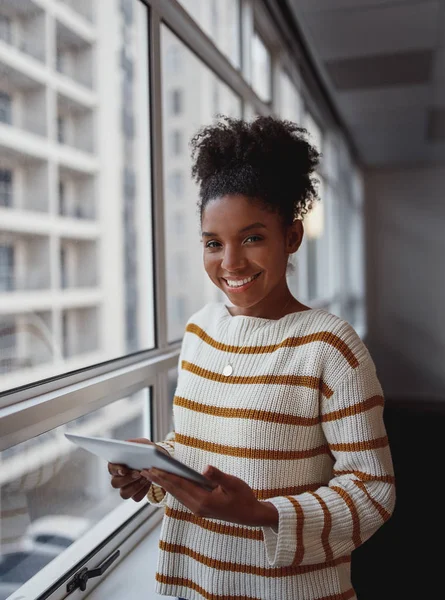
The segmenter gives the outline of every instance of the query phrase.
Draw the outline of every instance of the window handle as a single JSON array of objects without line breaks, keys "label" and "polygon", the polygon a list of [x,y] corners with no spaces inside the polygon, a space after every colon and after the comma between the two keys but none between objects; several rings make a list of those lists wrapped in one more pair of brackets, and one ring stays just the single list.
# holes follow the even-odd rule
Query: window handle
[{"label": "window handle", "polygon": [[66,588],[68,593],[70,593],[79,588],[82,592],[86,590],[87,583],[90,578],[97,577],[103,574],[114,561],[118,558],[121,552],[118,549],[113,555],[108,558],[98,567],[94,569],[90,570],[85,567],[75,574],[71,581],[69,581]]}]

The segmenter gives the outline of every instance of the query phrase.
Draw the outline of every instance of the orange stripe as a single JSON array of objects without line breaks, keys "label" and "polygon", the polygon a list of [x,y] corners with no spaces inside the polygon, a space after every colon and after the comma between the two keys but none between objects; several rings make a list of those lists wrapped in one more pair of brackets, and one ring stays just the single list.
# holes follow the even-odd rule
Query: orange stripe
[{"label": "orange stripe", "polygon": [[391,517],[391,514],[378,502],[373,498],[367,489],[365,483],[358,481],[354,480],[354,484],[358,487],[363,491],[379,513],[385,522]]},{"label": "orange stripe", "polygon": [[344,409],[339,410],[328,413],[321,416],[321,422],[327,422],[332,421],[359,414],[372,409],[377,406],[384,406],[384,397],[377,395],[367,399],[363,402],[350,406]]},{"label": "orange stripe", "polygon": [[332,526],[332,521],[330,513],[328,508],[325,502],[318,494],[314,492],[310,492],[318,501],[322,509],[324,516],[324,524],[322,534],[322,543],[325,553],[327,562],[333,560],[333,553],[329,541],[329,537]]},{"label": "orange stripe", "polygon": [[316,483],[308,484],[297,486],[292,486],[284,488],[270,488],[266,489],[254,490],[253,491],[257,499],[261,500],[268,499],[278,496],[287,496],[291,495],[293,496],[298,495],[302,493],[315,490],[322,486],[327,486],[327,482],[320,482]]},{"label": "orange stripe", "polygon": [[209,345],[216,349],[227,353],[246,354],[261,354],[272,353],[281,348],[290,348],[297,347],[316,342],[321,342],[329,344],[342,353],[350,365],[355,368],[358,366],[359,362],[347,344],[340,338],[334,334],[327,331],[315,332],[306,336],[285,338],[281,343],[263,346],[255,346],[241,347],[232,345],[228,345],[217,341],[206,333],[205,331],[196,324],[190,323],[186,328],[186,332],[192,333],[196,335]]},{"label": "orange stripe", "polygon": [[337,492],[343,499],[347,505],[351,513],[353,525],[353,532],[352,539],[354,544],[356,548],[361,545],[360,528],[360,521],[358,513],[356,508],[351,498],[347,492],[343,488],[336,486],[328,486],[333,490]]},{"label": "orange stripe", "polygon": [[267,422],[277,423],[285,425],[311,426],[320,423],[320,416],[312,417],[305,417],[255,409],[234,408],[220,407],[212,405],[207,405],[181,397],[175,395],[174,400],[174,404],[192,411],[218,417],[231,418],[240,418],[256,420]]},{"label": "orange stripe", "polygon": [[331,451],[351,452],[355,452],[364,451],[372,449],[380,448],[384,447],[388,445],[388,440],[387,436],[383,437],[359,442],[344,443],[336,444],[328,444]]},{"label": "orange stripe", "polygon": [[304,513],[302,508],[300,504],[296,499],[291,496],[286,498],[291,502],[294,507],[296,514],[296,548],[294,558],[292,564],[295,565],[300,565],[304,557],[303,529],[304,523]]},{"label": "orange stripe", "polygon": [[176,442],[187,447],[191,447],[210,452],[242,458],[270,460],[281,460],[304,459],[326,454],[330,454],[328,445],[325,444],[312,449],[296,451],[298,450],[289,451],[268,449],[257,449],[246,447],[236,447],[223,445],[176,433]]},{"label": "orange stripe", "polygon": [[265,568],[254,565],[250,565],[239,562],[222,561],[217,559],[211,558],[188,547],[183,545],[169,543],[161,539],[159,542],[159,548],[163,551],[185,555],[204,565],[220,571],[229,571],[235,573],[241,573],[249,575],[256,575],[264,577],[281,577],[318,571],[331,568],[346,563],[350,563],[351,559],[349,555],[340,557],[330,562],[296,566],[276,567]]},{"label": "orange stripe", "polygon": [[395,477],[392,475],[380,475],[382,476],[371,474],[365,473],[360,471],[352,470],[342,470],[340,471],[334,470],[333,474],[337,477],[344,475],[354,475],[363,481],[378,481],[393,484],[395,483]]},{"label": "orange stripe", "polygon": [[334,393],[321,379],[311,376],[283,375],[272,375],[272,374],[253,376],[227,376],[204,369],[192,363],[183,360],[181,363],[181,368],[203,378],[218,382],[233,384],[265,384],[290,385],[306,387],[319,391],[329,399]]},{"label": "orange stripe", "polygon": [[165,511],[165,516],[177,520],[191,523],[209,531],[215,533],[232,537],[237,537],[259,541],[264,541],[262,530],[254,529],[246,527],[234,527],[236,526],[216,522],[207,519],[179,509],[174,509],[167,507]]},{"label": "orange stripe", "polygon": [[[156,580],[162,584],[188,588],[197,592],[207,600],[261,600],[261,598],[243,595],[227,595],[226,593],[223,595],[211,593],[192,580],[180,577],[170,576],[158,573],[156,573]],[[315,600],[349,600],[355,596],[355,590],[351,589],[346,592],[322,597]]]}]

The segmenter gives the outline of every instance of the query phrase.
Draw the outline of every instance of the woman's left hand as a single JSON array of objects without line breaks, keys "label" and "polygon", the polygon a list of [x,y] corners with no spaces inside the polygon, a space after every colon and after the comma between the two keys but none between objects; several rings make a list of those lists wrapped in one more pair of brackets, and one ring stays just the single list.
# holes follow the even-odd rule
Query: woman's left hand
[{"label": "woman's left hand", "polygon": [[215,486],[211,492],[187,479],[170,473],[153,468],[149,470],[142,470],[140,475],[161,486],[197,516],[212,518],[242,525],[257,526],[276,526],[278,522],[278,514],[276,508],[270,503],[258,501],[249,485],[239,478],[225,473],[212,466],[208,466],[202,474]]}]

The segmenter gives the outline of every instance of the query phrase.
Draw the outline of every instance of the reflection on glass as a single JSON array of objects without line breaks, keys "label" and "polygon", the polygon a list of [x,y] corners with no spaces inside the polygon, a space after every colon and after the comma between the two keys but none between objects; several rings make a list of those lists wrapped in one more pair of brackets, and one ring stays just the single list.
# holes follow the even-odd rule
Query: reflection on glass
[{"label": "reflection on glass", "polygon": [[[220,296],[216,287],[210,282],[202,266],[202,256],[197,209],[198,190],[191,178],[191,161],[188,143],[200,126],[210,124],[217,113],[239,117],[241,113],[240,99],[188,50],[180,40],[167,28],[162,28],[162,50],[163,100],[164,114],[168,116],[173,91],[179,94],[183,111],[173,117],[166,117],[163,123],[164,151],[165,224],[166,246],[167,278],[168,340],[173,341],[182,338],[186,321],[191,315],[208,301],[216,301]],[[171,66],[172,55],[182,65],[180,73],[172,73]]]},{"label": "reflection on glass", "polygon": [[178,0],[183,7],[188,11],[191,16],[219,49],[232,63],[236,67],[240,68],[240,0]]},{"label": "reflection on glass", "polygon": [[65,438],[65,432],[124,440],[151,436],[150,417],[150,396],[148,388],[136,393],[21,444],[10,448],[1,453],[0,490],[1,509],[0,526],[0,599],[4,600],[40,570],[113,510],[122,505],[123,501],[118,491],[111,487],[106,461],[79,448]]},{"label": "reflection on glass", "polygon": [[[0,140],[0,211],[7,211],[7,219],[0,219],[0,391],[54,376],[153,346],[151,257],[150,170],[148,119],[147,8],[137,0],[113,2],[63,0],[70,10],[64,10],[63,22],[54,16],[54,27],[46,27],[48,13],[54,15],[51,7],[36,2],[0,2],[0,37],[8,43],[3,45],[0,61],[0,119],[14,136],[14,148],[5,139]],[[47,76],[44,80],[34,78],[25,61],[16,60],[17,52],[30,54],[45,63]],[[176,112],[182,109],[181,96],[173,95],[172,107]],[[47,48],[55,49],[51,56],[44,54]],[[88,32],[92,27],[94,31],[94,44]],[[85,32],[78,24],[85,19]]]},{"label": "reflection on glass", "polygon": [[271,78],[271,55],[265,44],[259,35],[255,32],[252,38],[251,54],[252,62],[252,86],[255,91],[261,100],[267,102],[271,102],[271,87],[272,83]]}]

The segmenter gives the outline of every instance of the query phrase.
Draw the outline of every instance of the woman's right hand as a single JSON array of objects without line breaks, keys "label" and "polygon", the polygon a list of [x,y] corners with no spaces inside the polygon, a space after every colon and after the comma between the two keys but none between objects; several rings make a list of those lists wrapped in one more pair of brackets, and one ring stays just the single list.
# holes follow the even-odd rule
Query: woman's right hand
[{"label": "woman's right hand", "polygon": [[[139,502],[145,497],[152,483],[142,476],[139,471],[128,468],[127,466],[113,463],[108,463],[108,470],[111,476],[111,486],[116,489],[120,489],[120,496],[124,499],[132,498],[135,502]],[[156,445],[146,438],[127,439],[126,441],[138,443],[143,443],[149,445]],[[158,448],[168,454],[168,452],[162,448]]]}]

